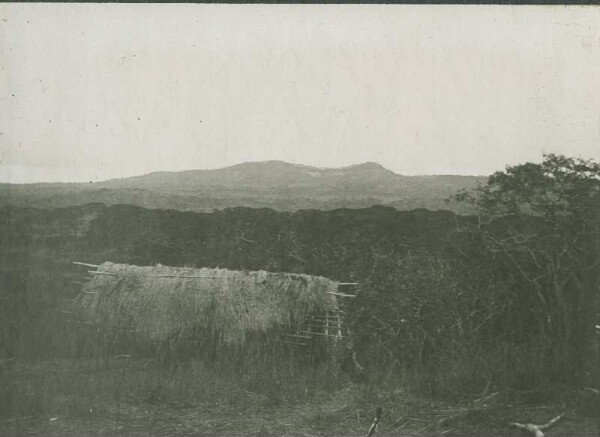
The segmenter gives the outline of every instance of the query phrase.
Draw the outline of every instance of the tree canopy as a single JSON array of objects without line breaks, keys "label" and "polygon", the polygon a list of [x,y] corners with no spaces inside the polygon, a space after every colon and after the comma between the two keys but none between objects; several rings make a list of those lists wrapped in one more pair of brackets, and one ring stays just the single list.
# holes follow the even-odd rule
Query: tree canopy
[{"label": "tree canopy", "polygon": [[560,374],[570,374],[581,380],[598,379],[598,346],[594,328],[600,316],[598,309],[600,266],[600,165],[590,160],[548,154],[541,163],[527,163],[509,167],[492,175],[486,184],[470,192],[462,191],[453,199],[475,205],[481,219],[467,231],[477,236],[488,254],[487,260],[505,267],[505,272],[520,279],[512,291],[520,295],[525,317],[522,335],[528,336],[527,327],[539,337],[539,341],[546,343],[551,357],[551,363]]}]

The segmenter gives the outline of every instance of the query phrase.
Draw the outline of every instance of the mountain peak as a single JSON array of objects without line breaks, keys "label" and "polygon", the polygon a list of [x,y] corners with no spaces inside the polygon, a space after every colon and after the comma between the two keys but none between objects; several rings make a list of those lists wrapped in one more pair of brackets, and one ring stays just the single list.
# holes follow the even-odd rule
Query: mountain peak
[{"label": "mountain peak", "polygon": [[395,174],[394,172],[386,168],[380,164],[372,161],[368,161],[360,164],[351,165],[343,168],[345,170],[349,170],[361,172],[378,172],[391,174]]}]

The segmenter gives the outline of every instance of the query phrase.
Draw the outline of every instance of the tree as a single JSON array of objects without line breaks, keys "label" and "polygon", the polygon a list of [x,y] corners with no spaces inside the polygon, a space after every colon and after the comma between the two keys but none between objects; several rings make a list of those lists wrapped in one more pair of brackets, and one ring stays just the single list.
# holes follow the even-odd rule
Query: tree
[{"label": "tree", "polygon": [[484,247],[488,258],[506,267],[520,279],[516,292],[519,302],[526,307],[524,325],[519,336],[535,338],[546,343],[545,349],[547,368],[563,378],[587,384],[600,382],[598,372],[598,341],[594,328],[598,321],[600,262],[600,165],[590,160],[547,154],[542,163],[527,163],[509,167],[492,175],[486,184],[470,192],[463,191],[455,196],[455,200],[471,203],[478,211],[479,219],[468,231],[477,235]]}]

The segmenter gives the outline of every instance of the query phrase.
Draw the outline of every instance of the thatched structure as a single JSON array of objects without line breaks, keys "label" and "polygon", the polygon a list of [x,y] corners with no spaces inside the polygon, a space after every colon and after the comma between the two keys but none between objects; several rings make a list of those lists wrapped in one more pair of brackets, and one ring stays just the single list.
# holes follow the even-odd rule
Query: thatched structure
[{"label": "thatched structure", "polygon": [[212,343],[232,349],[243,347],[248,339],[263,335],[275,336],[284,342],[287,337],[293,342],[304,345],[311,339],[340,339],[342,334],[336,296],[338,283],[326,278],[299,274],[274,273],[263,271],[250,272],[202,268],[178,268],[162,266],[143,267],[105,262],[98,266],[97,270],[90,271],[91,279],[85,283],[76,303],[79,314],[103,332],[116,333],[126,332],[143,342],[157,344],[175,341],[192,336],[203,336]]}]

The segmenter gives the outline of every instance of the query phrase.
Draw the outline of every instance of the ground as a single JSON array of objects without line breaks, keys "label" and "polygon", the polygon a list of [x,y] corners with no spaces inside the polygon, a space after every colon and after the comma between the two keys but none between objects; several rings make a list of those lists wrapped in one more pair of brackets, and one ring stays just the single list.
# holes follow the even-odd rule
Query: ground
[{"label": "ground", "polygon": [[[107,370],[98,370],[92,363],[54,362],[33,365],[19,365],[3,371],[0,404],[0,435],[107,435],[240,435],[284,435],[291,436],[366,435],[376,406],[384,407],[378,435],[529,435],[510,426],[509,421],[544,423],[565,410],[565,404],[540,400],[526,401],[511,393],[492,392],[477,399],[435,399],[396,387],[381,387],[350,384],[328,391],[314,391],[304,399],[280,397],[276,399],[265,394],[244,389],[221,388],[229,393],[219,393],[205,381],[191,391],[202,391],[202,384],[206,384],[206,394],[199,393],[185,399],[183,387],[194,384],[190,380],[178,385],[167,382],[155,384],[162,376],[145,365],[128,364],[127,371],[117,367]],[[548,432],[548,436],[598,436],[598,418],[568,410],[566,417]],[[181,379],[183,374],[198,380],[191,372],[174,372],[167,369],[165,373]]]}]

